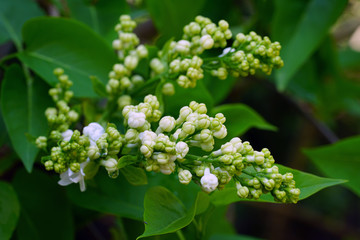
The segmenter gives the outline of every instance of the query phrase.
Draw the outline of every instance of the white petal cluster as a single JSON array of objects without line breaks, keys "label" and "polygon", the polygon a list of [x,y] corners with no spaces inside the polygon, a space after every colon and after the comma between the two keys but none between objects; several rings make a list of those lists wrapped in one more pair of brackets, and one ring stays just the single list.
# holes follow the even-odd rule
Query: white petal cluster
[{"label": "white petal cluster", "polygon": [[88,126],[84,127],[83,131],[83,135],[88,137],[91,145],[96,145],[96,141],[105,133],[105,129],[98,123],[94,122],[92,124],[91,122]]},{"label": "white petal cluster", "polygon": [[142,112],[130,112],[129,115],[128,119],[128,123],[129,127],[134,128],[142,128],[146,121],[146,117],[144,113]]},{"label": "white petal cluster", "polygon": [[210,169],[208,168],[206,168],[204,172],[204,176],[202,177],[200,181],[202,186],[202,188],[205,192],[209,193],[213,191],[217,188],[218,184],[219,184],[218,179],[214,174],[210,173]]},{"label": "white petal cluster", "polygon": [[126,125],[132,128],[136,129],[140,131],[150,130],[150,122],[159,121],[161,114],[159,110],[160,104],[156,97],[152,95],[148,95],[144,99],[144,101],[136,106],[130,105],[125,106],[122,111],[122,115],[124,116]]},{"label": "white petal cluster", "polygon": [[176,122],[174,118],[170,116],[166,116],[162,118],[161,119],[159,123],[159,129],[160,127],[159,131],[170,132],[174,129],[175,125]]},{"label": "white petal cluster", "polygon": [[73,131],[69,129],[67,130],[60,135],[62,135],[62,139],[65,141],[70,141],[71,138],[73,134]]},{"label": "white petal cluster", "polygon": [[186,154],[189,152],[189,148],[187,144],[188,143],[182,142],[184,141],[179,141],[176,145],[175,150],[176,148],[176,155],[177,159],[181,160],[185,158]]},{"label": "white petal cluster", "polygon": [[87,161],[80,164],[80,171],[76,172],[77,173],[74,172],[69,168],[64,172],[60,174],[60,179],[58,182],[58,184],[62,186],[66,186],[73,183],[79,183],[80,185],[80,189],[82,192],[86,190],[85,180],[84,178],[85,176],[84,169],[88,163],[90,161]]}]

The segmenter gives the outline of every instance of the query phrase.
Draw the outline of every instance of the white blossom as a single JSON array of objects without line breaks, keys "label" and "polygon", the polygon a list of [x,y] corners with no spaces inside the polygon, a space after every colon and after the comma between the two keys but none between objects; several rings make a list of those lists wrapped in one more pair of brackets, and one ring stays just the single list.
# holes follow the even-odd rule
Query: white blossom
[{"label": "white blossom", "polygon": [[146,120],[146,115],[144,113],[140,112],[130,112],[129,115],[128,121],[128,125],[132,128],[139,128],[143,126],[145,124]]},{"label": "white blossom", "polygon": [[64,141],[70,141],[71,138],[73,134],[73,131],[69,129],[67,130],[61,134]]},{"label": "white blossom", "polygon": [[84,127],[83,131],[83,135],[88,137],[91,145],[96,145],[96,142],[105,132],[104,128],[99,124],[95,122],[92,123],[91,123],[86,127]]},{"label": "white blossom", "polygon": [[89,162],[89,158],[88,157],[87,161],[80,164],[80,171],[78,172],[73,172],[69,167],[68,170],[63,173],[60,174],[60,179],[58,182],[58,184],[62,186],[66,186],[73,183],[79,183],[80,185],[80,189],[83,193],[86,189],[85,182],[84,176],[85,177],[84,169],[88,163]]},{"label": "white blossom", "polygon": [[189,150],[189,148],[187,144],[188,143],[186,143],[182,141],[181,141],[177,143],[175,148],[176,150],[176,155],[178,159],[184,159]]},{"label": "white blossom", "polygon": [[168,132],[172,131],[174,129],[175,125],[175,119],[173,117],[169,116],[166,116],[162,118],[159,123],[159,126],[163,131]]},{"label": "white blossom", "polygon": [[204,171],[204,175],[201,179],[200,181],[202,186],[202,188],[205,192],[209,193],[213,191],[217,188],[218,184],[218,179],[214,174],[210,173],[210,169],[208,168],[207,167]]}]

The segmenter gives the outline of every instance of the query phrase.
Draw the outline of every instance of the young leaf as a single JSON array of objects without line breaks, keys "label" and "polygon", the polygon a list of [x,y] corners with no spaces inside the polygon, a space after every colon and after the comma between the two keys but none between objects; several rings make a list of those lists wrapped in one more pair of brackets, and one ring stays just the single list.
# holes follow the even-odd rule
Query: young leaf
[{"label": "young leaf", "polygon": [[350,180],[346,184],[350,189],[360,196],[360,176],[358,170],[360,167],[360,136],[354,137],[342,140],[332,145],[320,147],[313,149],[309,149],[305,150],[306,154],[317,167],[327,176],[335,178],[341,178]]},{"label": "young leaf", "polygon": [[20,211],[20,206],[16,193],[11,185],[5,182],[1,181],[0,182],[0,239],[4,239],[5,240],[10,239],[15,228],[19,217]]},{"label": "young leaf", "polygon": [[195,201],[192,207],[187,210],[181,201],[171,192],[167,189],[161,186],[157,186],[152,188],[146,193],[144,203],[145,212],[144,213],[145,229],[144,233],[140,236],[138,238],[164,234],[174,232],[190,224],[194,217],[199,203],[203,204],[203,201],[206,201],[207,197],[206,193],[199,192]]},{"label": "young leaf", "polygon": [[225,124],[227,128],[228,134],[229,139],[233,137],[239,136],[245,133],[249,129],[253,127],[260,129],[267,130],[276,130],[276,127],[268,123],[257,113],[252,109],[246,105],[242,104],[227,104],[225,105],[221,105],[216,107],[211,110],[211,115],[215,115],[217,113],[223,113],[226,118]]},{"label": "young leaf", "polygon": [[276,78],[277,86],[280,90],[284,90],[286,88],[287,84],[292,77],[301,66],[309,57],[319,45],[335,22],[344,10],[347,4],[347,0],[336,0],[332,1],[320,0],[312,0],[307,7],[295,29],[295,31],[290,41],[283,48],[281,55],[285,63],[284,67],[276,72]]},{"label": "young leaf", "polygon": [[[300,189],[301,192],[299,200],[307,198],[319,191],[327,187],[328,187],[344,183],[346,182],[346,180],[326,178],[320,177],[307,173],[297,170],[285,167],[281,165],[277,164],[280,173],[284,173],[289,172],[293,174],[296,182],[296,187]],[[270,193],[261,196],[259,200],[240,199],[236,193],[236,188],[234,182],[224,188],[223,190],[214,192],[211,196],[211,202],[215,205],[226,205],[234,202],[243,201],[254,201],[271,202],[275,202],[272,197]]]},{"label": "young leaf", "polygon": [[135,167],[130,165],[120,169],[121,174],[122,173],[129,183],[135,186],[137,186],[144,185],[148,183],[147,176],[144,170],[141,168]]},{"label": "young leaf", "polygon": [[34,170],[34,173],[30,175],[22,169],[15,174],[13,181],[14,188],[18,195],[21,206],[21,212],[19,222],[17,228],[17,236],[19,240],[32,239],[46,240],[51,239],[73,239],[74,235],[74,225],[72,221],[71,209],[68,201],[60,186],[51,178],[42,171]]},{"label": "young leaf", "polygon": [[95,33],[87,26],[79,22],[68,19],[42,17],[30,20],[24,24],[23,31],[23,38],[27,47],[25,52],[19,54],[19,58],[51,85],[55,85],[58,81],[52,70],[58,67],[62,67],[65,72],[74,83],[73,87],[74,95],[82,97],[95,97],[96,95],[92,87],[90,76],[96,76],[99,80],[105,84],[107,82],[108,74],[116,60],[116,56],[110,47]]},{"label": "young leaf", "polygon": [[26,135],[27,134],[34,136],[45,135],[47,130],[47,122],[44,113],[48,103],[51,102],[50,98],[47,94],[48,88],[41,80],[37,79],[33,82],[32,86],[27,86],[25,77],[21,68],[17,65],[11,65],[6,71],[2,85],[1,106],[4,119],[12,145],[24,164],[27,170],[30,172],[38,152],[38,148],[27,140]]},{"label": "young leaf", "polygon": [[[36,1],[22,0],[13,0],[9,1],[0,1],[0,44],[10,39],[14,42],[19,51],[21,48],[21,28],[24,23],[29,19],[38,16],[44,15],[42,11],[38,6]],[[13,13],[16,11],[16,14]]]}]

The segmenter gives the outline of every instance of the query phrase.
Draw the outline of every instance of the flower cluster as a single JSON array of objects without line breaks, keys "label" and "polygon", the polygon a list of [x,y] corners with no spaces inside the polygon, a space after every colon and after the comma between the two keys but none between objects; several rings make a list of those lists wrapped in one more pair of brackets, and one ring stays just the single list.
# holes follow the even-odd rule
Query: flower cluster
[{"label": "flower cluster", "polygon": [[[182,88],[196,87],[197,81],[204,77],[204,71],[209,71],[212,75],[224,80],[231,74],[235,76],[246,76],[259,70],[269,75],[272,69],[281,67],[283,63],[279,55],[280,44],[276,42],[272,43],[267,37],[262,38],[252,31],[249,35],[237,34],[231,47],[225,48],[232,35],[227,22],[221,19],[216,26],[210,19],[200,16],[196,17],[195,21],[185,26],[183,38],[178,41],[169,41],[159,53],[157,57],[150,60],[149,66],[153,78],[144,83],[143,77],[134,73],[141,59],[149,57],[145,46],[139,44],[139,40],[133,31],[137,24],[127,15],[122,15],[115,29],[118,33],[118,39],[113,41],[113,48],[118,52],[119,62],[113,66],[106,89],[109,95],[108,111],[117,111],[112,106],[119,107],[122,111],[124,132],[120,134],[115,124],[108,124],[105,129],[98,123],[91,123],[83,129],[83,134],[69,129],[70,124],[78,120],[78,114],[69,108],[68,103],[73,94],[69,89],[72,83],[60,68],[55,70],[60,82],[50,93],[58,108],[46,109],[46,116],[51,127],[51,131],[48,137],[41,136],[36,141],[39,148],[50,150],[50,155],[41,159],[47,171],[53,170],[60,175],[59,185],[67,185],[73,183],[80,183],[80,190],[85,191],[85,179],[92,178],[102,165],[111,177],[117,177],[120,169],[129,165],[168,175],[176,173],[181,184],[189,184],[192,180],[208,193],[222,189],[232,181],[236,187],[237,195],[241,198],[251,198],[258,199],[262,194],[271,193],[276,201],[297,203],[301,191],[295,187],[295,182],[291,173],[281,174],[269,150],[255,151],[250,144],[237,137],[222,145],[220,149],[214,151],[215,139],[222,139],[227,136],[226,119],[222,112],[210,117],[207,113],[207,108],[205,104],[193,101],[180,109],[178,118],[161,115],[159,98],[150,94],[145,96],[143,101],[136,105],[131,105],[134,92],[146,88],[149,84],[158,84],[156,95],[170,95],[174,93],[174,80]],[[214,48],[222,48],[223,53],[218,56],[208,58],[200,56],[205,51]],[[52,145],[48,143],[48,138],[52,140]],[[201,151],[200,156],[193,154]]]},{"label": "flower cluster", "polygon": [[258,69],[266,74],[271,74],[273,68],[280,68],[283,66],[283,62],[280,56],[281,45],[277,42],[271,42],[269,38],[265,36],[263,38],[254,32],[250,32],[247,36],[242,33],[237,34],[232,46],[224,49],[222,54],[219,56],[221,60],[220,62],[214,62],[221,65],[218,68],[211,71],[212,75],[217,77],[222,80],[227,78],[228,72],[234,76],[243,76],[254,75]]},{"label": "flower cluster", "polygon": [[[115,30],[118,34],[118,39],[115,39],[112,44],[114,49],[118,52],[119,63],[114,64],[112,71],[110,71],[109,76],[109,80],[106,86],[106,89],[111,99],[112,98],[119,98],[120,95],[123,95],[134,88],[143,84],[144,80],[142,76],[138,74],[133,74],[133,72],[137,67],[141,59],[148,57],[148,51],[146,47],[141,44],[139,46],[139,40],[137,36],[132,32],[136,26],[136,22],[131,19],[129,15],[122,15],[119,20],[121,21],[115,26]],[[130,104],[129,101],[130,96],[124,95],[128,97],[124,102],[124,98],[118,100],[119,106],[121,108],[126,105]]]},{"label": "flower cluster", "polygon": [[[57,77],[59,81],[54,88],[49,89],[49,94],[52,98],[56,106],[57,107],[50,107],[46,109],[45,113],[50,129],[50,133],[49,138],[52,142],[56,142],[60,140],[64,132],[69,129],[70,125],[76,122],[79,118],[79,114],[75,111],[70,108],[68,104],[73,96],[73,92],[69,88],[73,85],[72,81],[70,81],[68,76],[64,74],[64,70],[60,68],[54,69],[54,73]],[[39,148],[46,149],[48,142],[48,138],[44,136],[41,136],[36,139],[36,144]]]},{"label": "flower cluster", "polygon": [[231,39],[232,33],[229,28],[229,24],[225,20],[221,20],[218,22],[218,26],[215,24],[208,18],[201,16],[197,16],[194,21],[184,27],[184,31],[183,40],[179,41],[178,43],[182,41],[189,41],[189,52],[194,55],[197,55],[202,53],[206,50],[213,48],[225,48],[227,44],[227,40]]}]

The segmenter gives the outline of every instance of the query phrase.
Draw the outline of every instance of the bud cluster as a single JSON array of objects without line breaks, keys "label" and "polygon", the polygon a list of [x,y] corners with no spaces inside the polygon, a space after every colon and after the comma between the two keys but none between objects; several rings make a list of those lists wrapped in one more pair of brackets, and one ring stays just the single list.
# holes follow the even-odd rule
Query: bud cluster
[{"label": "bud cluster", "polygon": [[[232,33],[229,28],[229,24],[224,20],[220,20],[217,25],[213,23],[210,19],[202,16],[197,16],[194,21],[184,27],[183,31],[184,31],[183,39],[189,42],[189,52],[194,55],[200,54],[209,49],[214,48],[224,48],[227,44],[227,40],[231,39]],[[175,48],[180,53],[187,53],[181,48]],[[178,43],[182,41],[181,39]]]},{"label": "bud cluster", "polygon": [[[71,124],[76,122],[79,118],[79,114],[75,111],[70,108],[68,104],[73,96],[73,92],[69,88],[73,85],[72,81],[70,81],[68,76],[64,74],[64,70],[61,68],[55,68],[54,73],[57,77],[59,81],[54,88],[49,89],[49,94],[52,98],[56,106],[57,107],[50,107],[46,109],[45,114],[51,131],[49,137],[52,142],[56,142],[61,139],[61,134],[67,130],[68,130]],[[43,136],[39,136],[35,142],[37,146],[42,149],[46,149],[47,145],[47,137]]]},{"label": "bud cluster", "polygon": [[191,59],[187,58],[181,60],[181,58],[179,57],[170,62],[169,68],[169,72],[175,79],[176,77],[176,81],[180,87],[187,88],[193,88],[196,86],[196,82],[204,77],[203,73],[203,69],[201,67],[203,63],[203,60],[199,57],[194,55]]},{"label": "bud cluster", "polygon": [[273,68],[280,68],[283,66],[283,62],[280,56],[281,45],[277,42],[271,42],[269,38],[265,36],[263,38],[254,32],[250,32],[247,36],[242,33],[237,34],[234,42],[231,48],[226,48],[219,57],[222,59],[221,66],[217,69],[211,71],[212,75],[217,77],[222,80],[226,78],[229,73],[235,76],[243,76],[254,75],[259,70],[266,74],[271,74]]},{"label": "bud cluster", "polygon": [[214,169],[213,174],[218,177],[219,183],[218,188],[223,188],[233,177],[236,183],[237,193],[241,198],[252,198],[257,199],[264,193],[271,192],[275,200],[282,202],[292,202],[294,203],[298,201],[300,190],[295,187],[295,182],[291,173],[287,173],[283,175],[279,173],[278,167],[274,165],[275,161],[269,150],[265,148],[260,152],[253,150],[249,142],[243,142],[238,138],[234,138],[229,142],[223,144],[219,150],[212,152],[208,158],[212,160],[213,165],[218,166]]},{"label": "bud cluster", "polygon": [[[139,40],[137,36],[132,32],[136,26],[136,22],[131,19],[129,15],[122,15],[119,20],[120,22],[115,26],[115,30],[118,34],[118,39],[113,40],[113,48],[117,51],[119,59],[119,63],[114,64],[112,71],[110,71],[109,76],[109,80],[106,86],[106,89],[111,99],[112,98],[119,98],[119,96],[124,94],[128,91],[134,88],[143,84],[144,80],[142,76],[137,74],[133,74],[134,69],[136,69],[138,65],[140,60],[148,57],[148,52],[147,48],[143,45],[139,44]],[[131,97],[130,100],[118,99],[120,109],[124,107],[125,105],[129,105],[131,101]]]}]

